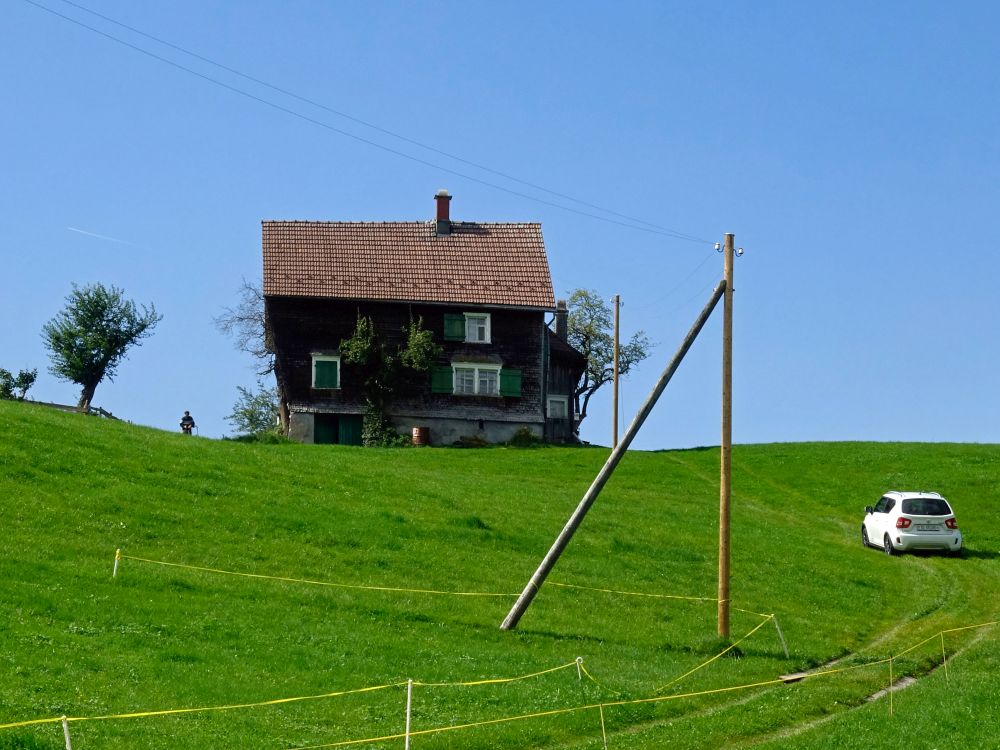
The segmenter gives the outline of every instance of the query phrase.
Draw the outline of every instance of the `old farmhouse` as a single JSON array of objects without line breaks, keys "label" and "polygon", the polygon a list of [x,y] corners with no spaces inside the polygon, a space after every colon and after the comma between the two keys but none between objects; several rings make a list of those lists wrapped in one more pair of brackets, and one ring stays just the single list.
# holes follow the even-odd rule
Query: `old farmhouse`
[{"label": "old farmhouse", "polygon": [[[359,316],[369,317],[383,337],[400,340],[409,321],[421,318],[443,353],[429,372],[420,372],[397,386],[385,413],[399,432],[409,434],[413,428],[425,428],[431,444],[446,445],[467,437],[502,443],[523,428],[549,443],[574,440],[573,390],[585,367],[584,358],[566,343],[566,310],[563,302],[557,308],[540,226],[535,223],[454,222],[450,218],[450,196],[443,190],[436,197],[436,220],[420,222],[349,222],[263,221],[263,286],[267,325],[288,404],[290,437],[305,442],[359,444],[365,404],[360,373],[341,359],[340,343],[353,335]],[[545,320],[554,315],[556,332]]]}]

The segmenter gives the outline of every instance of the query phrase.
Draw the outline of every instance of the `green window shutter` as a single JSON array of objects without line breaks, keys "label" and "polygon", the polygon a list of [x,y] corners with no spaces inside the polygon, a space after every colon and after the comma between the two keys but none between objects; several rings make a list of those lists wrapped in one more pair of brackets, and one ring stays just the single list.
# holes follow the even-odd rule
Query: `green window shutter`
[{"label": "green window shutter", "polygon": [[338,361],[334,360],[316,360],[314,363],[314,388],[321,389],[334,389],[339,387]]},{"label": "green window shutter", "polygon": [[515,369],[502,369],[500,372],[500,380],[499,387],[501,396],[521,397],[521,384],[522,383],[521,370]]},{"label": "green window shutter", "polygon": [[453,393],[453,374],[451,366],[434,366],[431,371],[431,393]]},{"label": "green window shutter", "polygon": [[465,316],[462,314],[444,314],[444,340],[449,341],[465,341]]}]

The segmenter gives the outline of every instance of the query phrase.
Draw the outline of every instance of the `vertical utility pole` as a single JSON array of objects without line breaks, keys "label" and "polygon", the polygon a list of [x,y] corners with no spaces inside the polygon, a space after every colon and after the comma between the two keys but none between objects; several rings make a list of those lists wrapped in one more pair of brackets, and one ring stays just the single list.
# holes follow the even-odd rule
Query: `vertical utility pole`
[{"label": "vertical utility pole", "polygon": [[618,429],[619,389],[620,329],[619,323],[620,313],[620,295],[616,294],[613,299],[614,303],[614,316],[613,367],[613,419],[612,448],[617,447],[618,441]]},{"label": "vertical utility pole", "polygon": [[723,638],[730,637],[730,541],[732,418],[732,339],[734,234],[726,233],[724,244],[724,269],[725,291],[723,302],[722,410],[720,499],[718,607],[718,635]]}]

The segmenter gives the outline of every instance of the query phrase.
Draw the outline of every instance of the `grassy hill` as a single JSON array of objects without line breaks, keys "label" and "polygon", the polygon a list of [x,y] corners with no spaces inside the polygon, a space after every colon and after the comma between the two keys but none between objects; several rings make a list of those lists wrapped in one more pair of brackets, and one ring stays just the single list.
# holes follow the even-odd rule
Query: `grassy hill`
[{"label": "grassy hill", "polygon": [[[0,403],[0,602],[0,725],[69,715],[74,748],[298,748],[402,733],[408,678],[423,683],[412,689],[414,731],[498,720],[484,726],[415,736],[413,748],[603,748],[600,709],[564,710],[602,704],[609,748],[886,747],[917,731],[912,747],[984,747],[993,744],[1000,715],[999,627],[966,629],[945,635],[949,672],[941,670],[941,631],[1000,619],[996,478],[1000,472],[1000,445],[844,443],[737,446],[734,451],[733,640],[766,623],[728,654],[676,681],[726,648],[715,636],[715,601],[626,596],[593,589],[711,598],[715,597],[719,457],[716,449],[639,453],[627,456],[550,579],[542,591],[515,633],[497,629],[514,597],[448,596],[396,589],[517,595],[607,456],[605,449],[364,449],[332,446],[252,445],[192,438],[20,404]],[[936,489],[956,505],[969,550],[964,559],[917,555],[891,559],[858,543],[862,508],[888,489]],[[63,748],[59,723],[0,728],[0,748]],[[380,690],[262,706],[131,718],[99,718],[131,713],[253,704],[388,685]],[[893,674],[918,676],[917,684],[887,699],[865,700],[889,682],[887,659],[926,639],[930,641],[893,661]],[[735,689],[835,661],[839,672],[799,682]],[[134,557],[225,571],[375,588],[326,586],[155,564]],[[527,675],[566,665],[561,669],[512,683],[460,684]],[[785,657],[770,615],[775,613],[792,654]],[[117,547],[127,555],[115,580],[110,574]],[[360,747],[403,747],[397,738]],[[562,710],[514,722],[499,719]],[[577,656],[591,676],[578,680]],[[646,697],[696,695],[646,703]]]}]

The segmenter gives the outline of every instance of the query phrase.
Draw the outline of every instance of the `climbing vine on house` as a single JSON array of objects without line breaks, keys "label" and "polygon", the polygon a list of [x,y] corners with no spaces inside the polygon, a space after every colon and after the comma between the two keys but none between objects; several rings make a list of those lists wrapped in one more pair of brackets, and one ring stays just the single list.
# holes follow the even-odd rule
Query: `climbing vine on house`
[{"label": "climbing vine on house", "polygon": [[350,338],[341,341],[340,352],[343,362],[360,368],[363,377],[366,406],[362,429],[362,443],[367,446],[384,446],[398,444],[402,439],[394,429],[386,414],[386,410],[403,376],[428,371],[443,351],[433,340],[431,331],[425,328],[422,318],[412,319],[403,329],[402,343],[394,345],[381,335],[371,317],[359,315],[354,333]]}]

